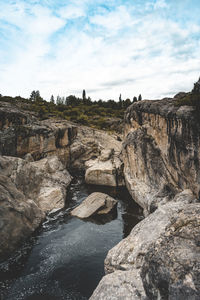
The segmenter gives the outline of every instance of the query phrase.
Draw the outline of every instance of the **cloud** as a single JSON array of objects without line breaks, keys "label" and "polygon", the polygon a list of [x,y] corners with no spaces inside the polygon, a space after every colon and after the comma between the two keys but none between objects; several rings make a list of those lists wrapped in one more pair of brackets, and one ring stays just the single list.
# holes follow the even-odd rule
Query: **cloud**
[{"label": "cloud", "polygon": [[[123,98],[130,98],[141,93],[144,98],[157,98],[168,95],[172,95],[180,90],[186,91],[191,89],[194,81],[199,77],[200,53],[200,23],[196,16],[196,6],[192,6],[195,13],[191,16],[186,13],[187,4],[179,5],[171,1],[138,1],[121,0],[111,1],[73,0],[61,5],[61,1],[54,0],[38,1],[8,1],[0,4],[0,25],[1,29],[0,44],[0,73],[1,89],[0,93],[4,94],[28,96],[33,89],[40,89],[41,95],[49,99],[51,94],[67,96],[72,93],[80,96],[83,89],[94,99],[118,99],[120,92]],[[182,12],[183,18],[178,19],[173,15],[176,10]]]}]

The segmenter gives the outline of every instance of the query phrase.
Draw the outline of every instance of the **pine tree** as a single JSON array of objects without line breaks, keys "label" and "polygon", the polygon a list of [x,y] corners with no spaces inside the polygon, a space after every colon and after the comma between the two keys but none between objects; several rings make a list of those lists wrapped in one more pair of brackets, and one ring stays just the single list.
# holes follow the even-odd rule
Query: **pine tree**
[{"label": "pine tree", "polygon": [[82,96],[83,101],[85,101],[86,97],[86,91],[84,90],[83,89]]},{"label": "pine tree", "polygon": [[137,97],[135,95],[133,98],[133,103],[137,102]]},{"label": "pine tree", "polygon": [[55,104],[54,96],[52,95],[50,99],[50,102],[54,104]]},{"label": "pine tree", "polygon": [[142,99],[141,93],[138,97],[138,101],[141,101]]}]

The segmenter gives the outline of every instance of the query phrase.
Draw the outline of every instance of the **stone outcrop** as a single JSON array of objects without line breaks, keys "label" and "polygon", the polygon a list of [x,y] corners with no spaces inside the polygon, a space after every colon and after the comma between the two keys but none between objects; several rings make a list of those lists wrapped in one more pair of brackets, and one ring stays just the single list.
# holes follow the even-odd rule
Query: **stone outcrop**
[{"label": "stone outcrop", "polygon": [[42,159],[38,161],[33,161],[31,155],[27,155],[25,159],[14,157],[0,156],[0,233],[1,237],[0,252],[0,259],[4,258],[7,256],[39,226],[47,213],[54,209],[63,208],[65,204],[66,194],[66,190],[71,181],[71,177],[65,167],[59,160],[57,156]]},{"label": "stone outcrop", "polygon": [[17,189],[21,191],[27,199],[33,199],[36,203],[40,209],[46,213],[56,208],[63,208],[65,204],[66,190],[71,181],[71,177],[68,172],[63,165],[56,156],[51,157],[42,159],[38,161],[30,161],[30,157],[26,160],[19,158],[2,156],[4,157],[0,157],[0,173],[10,178],[15,185]]},{"label": "stone outcrop", "polygon": [[69,165],[70,159],[70,152],[69,147],[71,143],[76,136],[77,131],[76,126],[64,120],[47,119],[47,120],[40,121],[31,113],[25,112],[18,107],[14,107],[10,104],[1,102],[0,105],[0,155],[14,156],[23,158],[28,152],[33,156],[34,160],[38,160],[47,156],[53,155],[57,155],[65,166]]},{"label": "stone outcrop", "polygon": [[196,300],[200,298],[200,286],[199,282],[200,266],[199,246],[200,242],[200,220],[199,215],[200,205],[199,201],[200,191],[200,128],[199,117],[193,106],[184,106],[180,107],[176,106],[176,100],[185,97],[186,93],[178,93],[173,100],[168,98],[158,101],[140,101],[130,106],[127,110],[125,116],[125,137],[123,147],[124,174],[126,185],[133,198],[143,207],[146,218],[135,226],[128,237],[110,250],[105,260],[105,271],[107,275],[103,278],[90,299],[143,299],[147,300],[162,299],[172,300],[177,299]]},{"label": "stone outcrop", "polygon": [[97,159],[93,160],[89,160],[86,164],[88,167],[85,174],[85,179],[86,183],[91,184],[108,186],[112,186],[114,187],[119,186],[123,186],[124,184],[123,171],[123,164],[118,151],[117,155],[113,149],[104,150],[106,149],[102,150],[100,155]]},{"label": "stone outcrop", "polygon": [[192,190],[196,197],[199,198],[200,184],[200,171],[199,167],[200,161],[200,132],[199,119],[192,106],[185,106],[179,107],[175,105],[177,98],[171,99],[167,98],[159,101],[141,101],[133,104],[127,109],[125,117],[125,138],[123,151],[124,171],[126,184],[133,198],[148,212],[152,212],[156,209],[158,205],[166,203],[173,198],[176,193],[188,188]]},{"label": "stone outcrop", "polygon": [[108,195],[103,193],[97,192],[95,192],[90,195],[77,207],[71,211],[71,215],[83,219],[98,215],[98,216],[107,214],[112,212],[115,207],[116,207],[117,203],[117,201]]},{"label": "stone outcrop", "polygon": [[[65,120],[51,119],[39,120],[36,114],[28,110],[24,111],[21,107],[20,102],[15,104],[1,101],[0,106],[0,174],[9,180],[12,184],[7,187],[13,187],[21,197],[22,206],[24,206],[24,210],[16,221],[17,233],[15,238],[10,235],[11,239],[13,238],[14,243],[10,240],[8,230],[2,237],[2,243],[6,245],[6,241],[5,237],[8,233],[8,241],[11,245],[8,251],[2,246],[2,253],[6,252],[10,253],[18,244],[35,230],[43,219],[45,214],[53,210],[63,208],[65,204],[67,187],[72,179],[66,168],[70,167],[84,170],[88,168],[87,163],[89,159],[92,163],[92,165],[96,162],[96,158],[102,153],[102,160],[106,161],[111,158],[105,153],[111,151],[115,158],[112,161],[111,169],[113,180],[116,186],[116,176],[119,169],[122,177],[122,161],[117,161],[117,157],[121,150],[122,144],[116,136],[106,134],[102,131],[74,124]],[[10,231],[14,224],[9,216],[9,210],[6,210],[7,204],[2,202],[1,208],[2,212],[5,216],[5,220],[1,228],[1,234],[5,229],[5,225]],[[28,225],[24,219],[27,215],[31,215],[30,219],[33,225]],[[15,196],[13,200],[9,200],[15,207]],[[26,226],[30,227],[30,230],[25,230]]]},{"label": "stone outcrop", "polygon": [[[135,299],[197,299],[200,294],[199,278],[200,270],[199,258],[200,224],[199,214],[200,206],[189,191],[185,191],[176,196],[175,200],[160,207],[134,227],[129,236],[109,251],[105,261],[105,271],[110,274],[104,277],[95,291],[91,299],[123,299]],[[111,285],[112,296],[108,289],[109,281]],[[194,298],[189,297],[194,295]]]},{"label": "stone outcrop", "polygon": [[23,241],[39,226],[45,215],[42,211],[33,200],[27,199],[21,191],[17,189],[15,185],[9,177],[4,175],[0,174],[0,237],[0,261],[8,257],[20,244]]}]

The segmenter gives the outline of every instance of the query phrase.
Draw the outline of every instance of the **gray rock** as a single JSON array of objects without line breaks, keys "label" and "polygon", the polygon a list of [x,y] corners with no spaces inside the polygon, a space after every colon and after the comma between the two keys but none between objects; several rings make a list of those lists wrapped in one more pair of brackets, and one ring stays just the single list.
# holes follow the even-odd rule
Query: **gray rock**
[{"label": "gray rock", "polygon": [[[109,251],[105,261],[105,271],[112,274],[103,278],[95,291],[91,299],[121,299],[121,294],[126,299],[132,299],[140,299],[135,296],[135,291],[141,292],[141,300],[146,294],[147,299],[192,299],[197,300],[200,296],[199,273],[200,275],[200,257],[199,253],[200,237],[199,233],[200,231],[200,203],[190,203],[194,200],[191,191],[184,191],[175,197],[175,201],[172,201],[158,208],[155,212],[151,214],[135,226],[128,237],[123,240],[117,245]],[[137,276],[130,276],[131,272],[136,272]],[[142,283],[144,284],[145,292],[142,287]],[[111,290],[109,293],[109,285],[111,285]]]},{"label": "gray rock", "polygon": [[180,211],[178,215],[175,215],[173,221],[161,237],[156,242],[152,244],[145,255],[144,263],[142,267],[142,278],[146,292],[150,299],[158,299],[195,300],[200,299],[200,220],[200,203],[188,205],[183,211]]},{"label": "gray rock", "polygon": [[60,161],[57,156],[48,157],[40,160],[31,162],[24,160],[20,158],[12,157],[7,157],[3,156],[5,157],[0,157],[0,172],[5,175],[10,177],[17,188],[24,194],[26,198],[30,199],[34,199],[35,203],[46,213],[54,209],[63,208],[65,204],[66,190],[71,181],[71,176]]},{"label": "gray rock", "polygon": [[112,211],[115,206],[116,206],[117,202],[116,200],[106,194],[97,192],[90,194],[78,207],[77,207],[71,211],[71,215],[74,216],[84,219],[84,218],[88,218],[95,215],[102,215],[107,214]]},{"label": "gray rock", "polygon": [[123,186],[124,184],[123,169],[123,164],[119,153],[115,153],[113,149],[108,149],[106,150],[102,150],[100,156],[95,160],[90,160],[86,163],[86,167],[88,167],[85,174],[85,179],[86,183],[90,184],[99,185],[110,186],[114,187],[119,186]]},{"label": "gray rock", "polygon": [[113,273],[107,275],[103,277],[103,278],[91,297],[90,296],[90,300],[147,300],[140,275],[138,271],[139,270],[133,270],[124,272],[122,271],[117,271]]},{"label": "gray rock", "polygon": [[127,187],[133,198],[148,213],[153,212],[158,206],[163,205],[172,200],[177,193],[185,189],[191,189],[195,196],[199,199],[200,187],[200,174],[199,170],[200,158],[200,133],[199,118],[192,106],[184,106],[180,107],[176,106],[177,98],[172,99],[166,98],[162,100],[152,101],[142,101],[135,103],[128,108],[125,115],[125,137],[123,149],[124,174]]},{"label": "gray rock", "polygon": [[37,161],[24,160],[20,158],[12,157],[0,156],[0,237],[0,260],[5,258],[11,254],[20,244],[23,241],[30,236],[32,232],[36,229],[45,218],[45,214],[54,209],[63,208],[65,204],[66,194],[66,189],[71,180],[71,177],[63,165],[56,156],[54,157],[50,157]]},{"label": "gray rock", "polygon": [[44,219],[45,215],[33,200],[25,198],[24,194],[16,188],[15,184],[11,180],[9,177],[0,174],[0,237],[0,260],[7,258],[20,244],[23,241],[39,226],[43,219]]}]

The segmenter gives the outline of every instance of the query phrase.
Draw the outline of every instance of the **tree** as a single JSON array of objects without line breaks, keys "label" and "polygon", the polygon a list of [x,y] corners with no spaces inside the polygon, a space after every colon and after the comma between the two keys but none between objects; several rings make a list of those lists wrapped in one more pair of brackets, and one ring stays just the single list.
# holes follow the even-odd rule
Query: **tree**
[{"label": "tree", "polygon": [[131,101],[128,97],[124,102],[124,105],[126,109],[130,104],[131,106]]},{"label": "tree", "polygon": [[120,93],[119,100],[119,107],[122,108],[123,106],[121,94]]},{"label": "tree", "polygon": [[82,96],[83,101],[85,101],[86,97],[86,91],[84,90],[83,89]]},{"label": "tree", "polygon": [[62,103],[61,97],[58,95],[56,101],[57,106],[58,105]]},{"label": "tree", "polygon": [[137,97],[135,95],[133,98],[133,103],[137,102]]},{"label": "tree", "polygon": [[52,95],[50,99],[50,102],[54,104],[55,104],[54,96]]},{"label": "tree", "polygon": [[141,101],[142,99],[141,93],[138,97],[138,101]]},{"label": "tree", "polygon": [[200,94],[200,77],[199,79],[195,84],[194,82],[194,87],[192,91],[193,94]]},{"label": "tree", "polygon": [[43,99],[41,98],[39,90],[35,91],[34,89],[31,93],[30,98],[28,98],[32,101],[38,101]]}]

